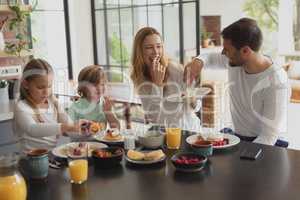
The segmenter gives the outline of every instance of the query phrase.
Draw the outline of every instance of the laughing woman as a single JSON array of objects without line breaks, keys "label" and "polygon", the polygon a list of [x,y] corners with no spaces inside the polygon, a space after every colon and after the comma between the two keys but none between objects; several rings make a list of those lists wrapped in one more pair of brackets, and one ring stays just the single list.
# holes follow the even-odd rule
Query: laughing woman
[{"label": "laughing woman", "polygon": [[180,103],[168,100],[167,96],[176,95],[180,96],[185,89],[185,85],[183,81],[183,67],[168,58],[167,57],[164,51],[164,45],[160,33],[152,27],[146,27],[139,30],[136,34],[133,47],[132,66],[131,78],[134,84],[136,90],[141,99],[146,118],[148,122],[164,125],[166,123],[175,125],[187,130],[199,130],[200,126],[200,121],[191,108],[189,103]]}]

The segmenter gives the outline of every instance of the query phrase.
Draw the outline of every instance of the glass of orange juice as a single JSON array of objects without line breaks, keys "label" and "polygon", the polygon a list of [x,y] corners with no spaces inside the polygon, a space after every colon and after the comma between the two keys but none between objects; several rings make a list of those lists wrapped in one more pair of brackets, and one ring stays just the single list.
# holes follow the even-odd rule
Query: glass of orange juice
[{"label": "glass of orange juice", "polygon": [[81,184],[87,181],[88,175],[88,147],[85,154],[84,152],[80,155],[73,154],[69,152],[68,157],[68,164],[70,179],[71,183],[77,184]]},{"label": "glass of orange juice", "polygon": [[166,139],[167,147],[170,149],[178,149],[180,148],[181,140],[181,128],[175,127],[166,127]]}]

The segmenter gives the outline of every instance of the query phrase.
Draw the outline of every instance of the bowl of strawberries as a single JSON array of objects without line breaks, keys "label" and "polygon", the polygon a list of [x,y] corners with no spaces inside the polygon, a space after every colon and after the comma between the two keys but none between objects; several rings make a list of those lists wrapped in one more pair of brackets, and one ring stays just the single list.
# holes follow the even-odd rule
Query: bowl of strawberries
[{"label": "bowl of strawberries", "polygon": [[172,156],[171,161],[177,171],[190,172],[196,172],[202,170],[205,165],[205,164],[207,161],[207,157],[199,154],[188,152],[186,153],[178,153]]}]

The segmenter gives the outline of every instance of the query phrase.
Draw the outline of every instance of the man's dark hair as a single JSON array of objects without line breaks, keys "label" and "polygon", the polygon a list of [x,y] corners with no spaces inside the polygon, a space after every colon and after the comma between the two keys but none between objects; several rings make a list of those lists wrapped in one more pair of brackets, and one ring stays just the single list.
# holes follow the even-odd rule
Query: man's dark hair
[{"label": "man's dark hair", "polygon": [[226,39],[230,40],[233,46],[238,50],[245,46],[249,46],[253,51],[258,52],[262,44],[262,42],[263,38],[262,33],[255,20],[248,18],[241,18],[241,19],[226,27],[221,33],[224,39]]}]

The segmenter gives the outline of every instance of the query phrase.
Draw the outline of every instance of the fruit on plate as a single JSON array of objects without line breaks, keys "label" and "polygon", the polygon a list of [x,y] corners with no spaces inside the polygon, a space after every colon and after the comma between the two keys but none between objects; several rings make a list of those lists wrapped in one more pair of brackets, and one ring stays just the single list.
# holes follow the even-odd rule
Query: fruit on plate
[{"label": "fruit on plate", "polygon": [[219,133],[212,134],[212,133],[208,135],[207,140],[213,142],[222,141],[224,137],[223,134]]},{"label": "fruit on plate", "polygon": [[100,131],[104,129],[105,128],[105,124],[104,123],[96,122],[91,122],[89,129],[92,134],[95,134]]},{"label": "fruit on plate", "polygon": [[69,155],[72,156],[80,156],[87,155],[87,151],[89,147],[88,145],[90,144],[83,142],[79,142],[81,143],[77,143],[74,145],[69,146]]},{"label": "fruit on plate", "polygon": [[218,133],[210,133],[206,138],[205,140],[204,137],[200,135],[197,136],[197,139],[193,144],[197,146],[198,145],[203,145],[203,142],[211,142],[213,146],[223,146],[229,144],[229,140],[228,138],[224,138],[224,134]]},{"label": "fruit on plate", "polygon": [[229,139],[228,138],[224,138],[221,140],[212,142],[213,146],[223,146],[229,144]]},{"label": "fruit on plate", "polygon": [[107,129],[107,130],[104,137],[105,140],[113,141],[117,141],[122,139],[122,135],[120,134],[118,129]]},{"label": "fruit on plate", "polygon": [[141,152],[133,150],[129,150],[127,153],[127,157],[133,160],[143,160],[145,158],[145,154]]},{"label": "fruit on plate", "polygon": [[196,164],[200,162],[202,160],[198,159],[200,158],[194,157],[181,156],[174,161],[178,164],[183,164],[187,165],[192,164]]}]

